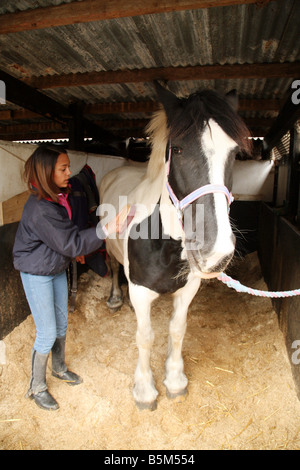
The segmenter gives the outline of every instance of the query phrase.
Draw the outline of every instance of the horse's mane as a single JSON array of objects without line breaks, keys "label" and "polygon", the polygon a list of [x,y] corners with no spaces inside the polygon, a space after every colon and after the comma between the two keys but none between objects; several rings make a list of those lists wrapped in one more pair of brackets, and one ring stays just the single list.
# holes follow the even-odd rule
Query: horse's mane
[{"label": "horse's mane", "polygon": [[164,162],[166,148],[169,138],[180,137],[191,133],[198,134],[202,132],[206,124],[212,119],[222,128],[224,132],[238,144],[241,150],[251,154],[251,147],[250,132],[242,119],[232,107],[224,96],[212,90],[205,90],[190,95],[188,98],[178,100],[178,104],[169,122],[163,109],[155,113],[146,130],[150,138],[152,149],[148,170],[148,176],[155,177],[161,169]]},{"label": "horse's mane", "polygon": [[146,132],[150,139],[150,144],[152,148],[149,164],[148,163],[147,177],[151,179],[155,179],[163,170],[165,162],[165,155],[167,144],[168,143],[170,130],[168,128],[167,117],[165,111],[162,109],[154,113],[154,114],[151,120],[146,128]]}]

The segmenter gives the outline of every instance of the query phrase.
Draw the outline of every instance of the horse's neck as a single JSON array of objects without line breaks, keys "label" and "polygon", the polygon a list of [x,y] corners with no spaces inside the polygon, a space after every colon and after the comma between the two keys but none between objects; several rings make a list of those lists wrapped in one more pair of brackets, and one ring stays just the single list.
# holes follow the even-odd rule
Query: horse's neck
[{"label": "horse's neck", "polygon": [[[155,134],[152,145],[152,150],[145,177],[140,186],[135,192],[135,196],[137,196],[137,202],[144,201],[146,205],[151,204],[153,209],[153,204],[160,203],[160,212],[164,233],[175,239],[183,238],[184,236],[181,223],[178,219],[177,213],[171,201],[166,187],[167,177],[167,165],[165,161],[165,154],[168,140],[167,123],[167,119],[165,113],[160,111],[152,121],[151,125]],[[150,214],[148,208],[148,216]]]}]

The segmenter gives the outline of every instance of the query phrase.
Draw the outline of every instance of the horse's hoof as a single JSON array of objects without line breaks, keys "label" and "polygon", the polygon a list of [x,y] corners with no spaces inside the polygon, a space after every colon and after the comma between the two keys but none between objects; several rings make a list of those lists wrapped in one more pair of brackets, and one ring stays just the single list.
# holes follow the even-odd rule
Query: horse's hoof
[{"label": "horse's hoof", "polygon": [[145,410],[154,411],[157,409],[157,400],[153,401],[155,402],[150,403],[136,402],[136,404],[137,408],[141,411]]},{"label": "horse's hoof", "polygon": [[188,389],[186,388],[178,392],[173,393],[166,389],[166,393],[168,398],[173,400],[176,402],[180,403],[184,401],[187,397],[188,393]]},{"label": "horse's hoof", "polygon": [[106,303],[108,307],[111,311],[113,313],[114,313],[121,308],[123,304],[123,299],[120,297],[116,297],[118,298],[110,298]]}]

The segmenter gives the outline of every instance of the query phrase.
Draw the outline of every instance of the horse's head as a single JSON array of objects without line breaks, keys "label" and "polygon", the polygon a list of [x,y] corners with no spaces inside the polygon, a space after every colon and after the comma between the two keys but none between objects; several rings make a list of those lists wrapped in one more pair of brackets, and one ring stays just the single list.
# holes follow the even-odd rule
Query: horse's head
[{"label": "horse's head", "polygon": [[172,202],[177,208],[184,227],[185,246],[191,270],[201,277],[213,277],[225,269],[233,257],[235,246],[235,240],[229,220],[229,206],[231,202],[232,172],[236,153],[240,148],[249,152],[249,132],[245,125],[230,102],[235,98],[231,95],[224,97],[213,91],[208,90],[194,94],[186,99],[179,99],[172,93],[158,86],[157,90],[167,116],[169,131],[169,140],[166,154],[167,186]]}]

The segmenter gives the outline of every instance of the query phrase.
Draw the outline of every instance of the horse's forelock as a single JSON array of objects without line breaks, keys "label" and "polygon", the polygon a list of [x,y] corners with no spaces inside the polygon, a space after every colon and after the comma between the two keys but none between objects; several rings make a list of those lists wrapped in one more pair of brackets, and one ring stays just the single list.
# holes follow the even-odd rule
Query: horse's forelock
[{"label": "horse's forelock", "polygon": [[170,138],[182,137],[192,133],[197,134],[201,133],[211,118],[218,124],[229,137],[237,143],[241,150],[251,155],[252,147],[250,138],[250,133],[246,125],[224,96],[212,90],[205,90],[190,95],[189,98],[178,100],[179,105],[169,120],[165,111],[163,108],[154,114],[146,129],[146,132],[150,139],[152,150],[150,160],[148,167],[148,176],[155,178],[159,173],[165,161],[165,153],[166,147]]},{"label": "horse's forelock", "polygon": [[241,149],[248,153],[251,153],[251,147],[250,132],[242,119],[232,107],[225,97],[218,93],[212,90],[206,90],[192,94],[189,98],[180,100],[178,108],[173,114],[170,124],[170,138],[180,137],[194,132],[202,132],[206,124],[212,119],[217,122],[219,126],[223,129],[225,133],[237,143]]}]

